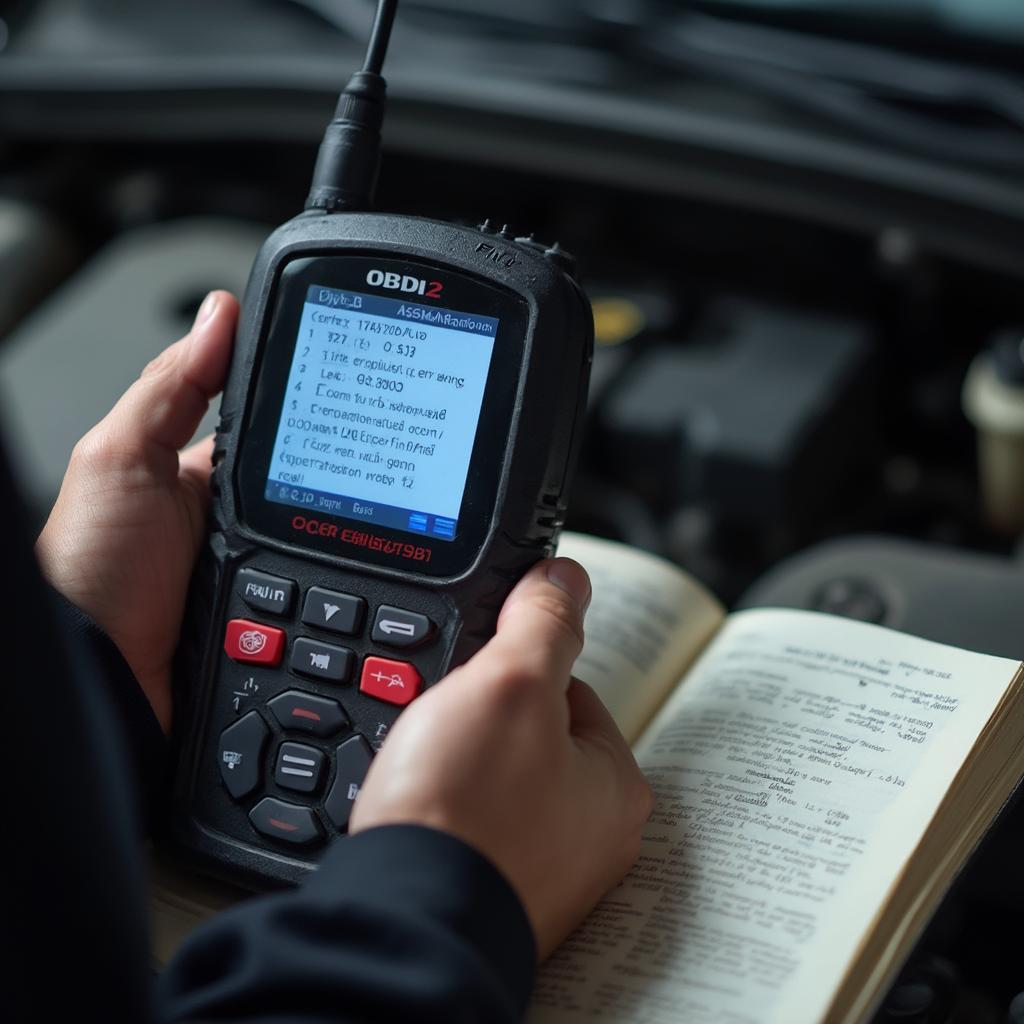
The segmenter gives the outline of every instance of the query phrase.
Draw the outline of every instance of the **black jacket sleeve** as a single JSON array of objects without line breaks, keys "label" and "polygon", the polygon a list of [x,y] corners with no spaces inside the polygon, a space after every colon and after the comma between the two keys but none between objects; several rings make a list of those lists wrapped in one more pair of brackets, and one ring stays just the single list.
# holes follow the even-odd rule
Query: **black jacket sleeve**
[{"label": "black jacket sleeve", "polygon": [[476,851],[449,835],[417,826],[393,826],[371,830],[342,840],[328,853],[315,876],[298,890],[258,898],[220,915],[194,934],[163,975],[158,1003],[167,1021],[259,1021],[263,1024],[365,1024],[510,1024],[521,1019],[532,983],[536,954],[532,932],[519,900],[503,877]]},{"label": "black jacket sleeve", "polygon": [[140,829],[131,791],[136,771],[91,644],[82,643],[41,577],[32,554],[32,543],[0,442],[0,525],[4,540],[4,599],[0,601],[0,643],[6,728],[0,751],[4,782],[4,851],[5,907],[0,919],[0,946],[3,950],[4,1019],[21,1024],[66,1020],[70,1001],[75,1019],[144,1022],[152,1017]]},{"label": "black jacket sleeve", "polygon": [[151,820],[165,795],[168,744],[152,709],[133,673],[117,647],[104,631],[83,612],[55,590],[51,590],[51,599],[55,614],[55,628],[81,656],[85,656],[94,667],[91,685],[102,689],[104,700],[114,717],[125,748],[135,793],[145,818]]}]

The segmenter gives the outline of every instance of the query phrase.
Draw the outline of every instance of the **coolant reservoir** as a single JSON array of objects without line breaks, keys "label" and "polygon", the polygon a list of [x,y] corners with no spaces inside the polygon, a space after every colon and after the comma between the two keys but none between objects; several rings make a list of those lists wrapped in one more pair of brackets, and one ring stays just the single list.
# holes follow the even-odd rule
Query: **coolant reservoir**
[{"label": "coolant reservoir", "polygon": [[989,348],[976,357],[967,373],[962,396],[964,412],[977,429],[981,489],[985,510],[991,525],[1001,532],[1012,534],[1024,533],[1024,328],[999,333]]}]

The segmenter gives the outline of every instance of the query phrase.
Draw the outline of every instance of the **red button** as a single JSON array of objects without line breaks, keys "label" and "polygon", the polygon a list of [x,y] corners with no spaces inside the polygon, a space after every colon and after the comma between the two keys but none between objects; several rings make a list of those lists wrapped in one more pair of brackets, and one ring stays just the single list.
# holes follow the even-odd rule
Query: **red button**
[{"label": "red button", "polygon": [[223,650],[235,661],[274,666],[281,661],[285,646],[285,633],[281,630],[244,619],[236,619],[228,622]]},{"label": "red button", "polygon": [[398,705],[407,705],[418,695],[422,687],[423,680],[416,668],[410,663],[374,657],[367,657],[363,666],[360,685],[360,690],[376,698]]}]

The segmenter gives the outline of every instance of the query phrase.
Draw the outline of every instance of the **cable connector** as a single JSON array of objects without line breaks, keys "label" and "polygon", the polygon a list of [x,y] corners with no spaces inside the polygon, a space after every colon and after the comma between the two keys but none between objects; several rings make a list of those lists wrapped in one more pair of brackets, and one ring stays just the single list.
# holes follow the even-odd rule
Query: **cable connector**
[{"label": "cable connector", "polygon": [[366,210],[372,207],[381,157],[381,130],[384,118],[386,99],[386,82],[380,74],[365,70],[354,73],[339,99],[334,118],[326,129],[319,151],[310,192],[304,209],[331,212],[349,210]]}]

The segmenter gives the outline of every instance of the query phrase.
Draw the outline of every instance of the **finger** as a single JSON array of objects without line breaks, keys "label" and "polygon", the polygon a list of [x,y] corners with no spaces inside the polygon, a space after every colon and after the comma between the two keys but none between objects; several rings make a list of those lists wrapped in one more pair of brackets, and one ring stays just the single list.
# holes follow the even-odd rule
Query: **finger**
[{"label": "finger", "polygon": [[194,555],[198,553],[206,530],[206,521],[210,498],[210,480],[214,439],[212,433],[179,454],[179,481],[191,497],[187,505],[189,513]]},{"label": "finger", "polygon": [[191,483],[200,485],[206,491],[212,466],[212,458],[214,443],[214,434],[210,434],[183,451],[179,457],[179,474]]},{"label": "finger", "polygon": [[574,677],[571,681],[567,695],[570,708],[571,730],[574,735],[597,737],[605,740],[628,754],[628,746],[618,726],[597,694],[589,685]]},{"label": "finger", "polygon": [[227,292],[216,291],[207,296],[188,335],[167,349],[146,367],[139,379],[131,386],[98,429],[122,451],[136,457],[146,457],[154,448],[166,456],[173,455],[176,465],[178,450],[188,442],[208,408],[210,400],[221,390],[227,372],[238,311],[237,300]]},{"label": "finger", "polygon": [[653,808],[653,797],[651,788],[638,766],[632,751],[613,718],[595,691],[580,679],[572,678],[567,695],[571,734],[592,749],[599,748],[616,764],[616,776],[626,788],[625,792],[631,812],[631,820],[640,825],[648,819]]},{"label": "finger", "polygon": [[[231,293],[217,289],[208,295],[197,314],[196,323],[190,333],[191,341],[184,373],[186,381],[206,396],[207,401],[223,389],[231,353],[238,316],[238,302]],[[196,429],[194,425],[188,436]],[[187,442],[187,437],[178,447]]]},{"label": "finger", "polygon": [[532,568],[517,585],[507,599],[499,617],[496,636],[474,660],[498,671],[514,669],[528,678],[552,685],[556,692],[565,692],[572,666],[583,646],[583,618],[590,596],[590,582],[584,568],[569,559],[556,559],[543,562]]}]

